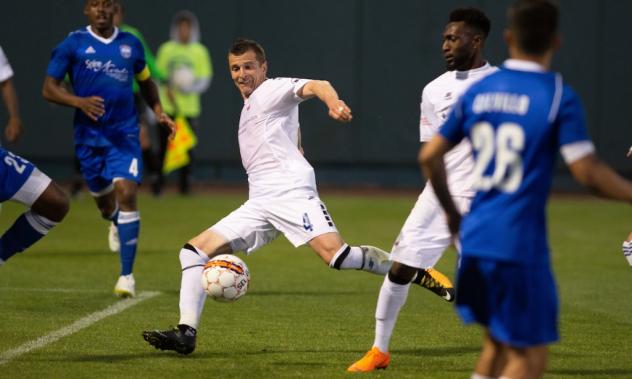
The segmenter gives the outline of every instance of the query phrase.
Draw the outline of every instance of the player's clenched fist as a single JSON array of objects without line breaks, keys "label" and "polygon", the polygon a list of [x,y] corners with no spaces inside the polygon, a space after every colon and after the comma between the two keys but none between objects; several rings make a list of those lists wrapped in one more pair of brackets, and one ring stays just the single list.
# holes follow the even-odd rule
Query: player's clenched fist
[{"label": "player's clenched fist", "polygon": [[344,101],[340,100],[337,100],[331,103],[333,104],[328,105],[329,109],[329,116],[334,119],[341,122],[350,122],[352,119],[352,113],[350,108],[346,105]]}]

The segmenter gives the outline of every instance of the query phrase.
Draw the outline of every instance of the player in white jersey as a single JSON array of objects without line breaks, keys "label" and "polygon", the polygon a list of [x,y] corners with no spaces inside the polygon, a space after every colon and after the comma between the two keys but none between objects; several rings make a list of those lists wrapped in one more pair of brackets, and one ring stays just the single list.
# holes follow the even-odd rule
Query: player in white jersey
[{"label": "player in white jersey", "polygon": [[[389,343],[399,312],[406,300],[411,281],[423,280],[424,276],[416,275],[419,269],[431,270],[451,243],[452,239],[444,213],[430,185],[426,185],[405,223],[393,247],[391,257],[393,264],[385,278],[379,294],[375,316],[376,320],[375,337],[372,349],[362,358],[349,367],[347,371],[369,371],[386,368],[390,362]],[[420,130],[420,140],[423,144],[435,135],[458,99],[471,85],[497,69],[489,64],[482,56],[482,49],[490,28],[490,22],[483,12],[474,8],[460,8],[452,11],[444,31],[442,49],[448,71],[426,85],[422,92]],[[464,140],[445,157],[447,177],[453,198],[461,212],[467,212],[475,192],[472,187],[473,160],[471,154],[471,146]],[[443,277],[443,287],[450,289],[442,294],[447,301],[454,301],[454,290],[448,278]]]},{"label": "player in white jersey", "polygon": [[22,123],[19,115],[17,95],[12,81],[13,71],[4,52],[0,46],[0,91],[9,115],[9,119],[4,131],[4,135],[8,142],[16,142],[20,137],[22,130]]},{"label": "player in white jersey", "polygon": [[204,265],[215,255],[244,251],[249,254],[270,242],[282,233],[294,246],[307,244],[331,267],[337,269],[358,269],[382,275],[386,274],[391,264],[386,253],[372,246],[351,246],[343,241],[317,191],[313,168],[302,155],[299,144],[298,106],[303,100],[316,97],[327,105],[330,118],[343,123],[352,121],[352,111],[338,96],[334,88],[327,81],[284,78],[267,79],[267,62],[263,48],[255,41],[240,39],[234,43],[228,55],[229,67],[233,81],[244,99],[244,106],[241,113],[238,135],[242,163],[248,174],[249,198],[242,206],[188,242],[180,252],[182,275],[180,295],[180,322],[176,329],[164,331],[144,331],[143,336],[151,345],[163,350],[174,350],[182,354],[189,354],[195,349],[195,337],[206,296],[200,280]]}]

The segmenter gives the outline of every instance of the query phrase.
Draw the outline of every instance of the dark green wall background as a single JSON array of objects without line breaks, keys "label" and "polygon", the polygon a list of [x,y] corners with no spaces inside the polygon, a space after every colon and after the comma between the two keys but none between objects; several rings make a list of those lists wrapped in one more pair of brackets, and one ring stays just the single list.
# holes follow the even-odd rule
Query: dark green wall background
[{"label": "dark green wall background", "polygon": [[[271,76],[305,77],[330,80],[354,111],[354,122],[348,126],[328,120],[324,106],[315,99],[301,105],[302,132],[307,158],[316,166],[319,183],[413,186],[421,183],[415,161],[418,148],[419,100],[423,86],[444,71],[440,52],[441,36],[449,11],[456,6],[472,5],[483,9],[492,21],[492,31],[486,47],[487,58],[496,65],[506,58],[502,35],[508,1],[336,0],[153,1],[145,0],[126,0],[126,22],[140,29],[154,51],[167,39],[172,15],[179,9],[190,9],[200,19],[202,40],[213,57],[215,73],[210,90],[203,97],[203,111],[197,153],[200,179],[243,180],[239,158],[236,133],[242,101],[230,80],[225,61],[226,51],[235,37],[243,36],[258,40],[267,50]],[[629,16],[632,12],[632,2],[615,0],[561,0],[563,45],[553,64],[582,97],[586,109],[590,132],[603,159],[621,171],[630,173],[630,161],[625,159],[625,153],[632,142],[632,133],[628,113],[632,96],[632,65],[628,62],[631,55],[627,40]],[[29,158],[60,180],[68,178],[72,171],[72,110],[48,104],[41,96],[41,85],[51,51],[69,32],[85,25],[82,0],[50,1],[5,1],[0,18],[0,42],[13,66],[26,132],[20,144],[6,147]],[[4,125],[6,113],[3,108],[0,112],[0,125]]]}]

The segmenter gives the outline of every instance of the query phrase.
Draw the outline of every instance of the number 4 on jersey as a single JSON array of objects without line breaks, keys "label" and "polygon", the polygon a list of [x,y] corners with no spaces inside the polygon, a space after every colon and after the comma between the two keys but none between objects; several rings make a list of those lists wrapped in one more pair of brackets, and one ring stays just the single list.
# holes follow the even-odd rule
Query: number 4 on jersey
[{"label": "number 4 on jersey", "polygon": [[134,177],[138,176],[138,160],[137,158],[133,158],[129,167],[129,173],[133,175]]},{"label": "number 4 on jersey", "polygon": [[[478,154],[473,172],[475,189],[485,191],[495,188],[504,192],[515,192],[520,186],[523,176],[522,158],[520,154],[524,148],[525,140],[524,132],[520,125],[513,123],[501,123],[496,132],[491,124],[487,122],[479,122],[472,127],[472,146]],[[495,156],[495,167],[491,176],[484,175],[487,168]]]}]

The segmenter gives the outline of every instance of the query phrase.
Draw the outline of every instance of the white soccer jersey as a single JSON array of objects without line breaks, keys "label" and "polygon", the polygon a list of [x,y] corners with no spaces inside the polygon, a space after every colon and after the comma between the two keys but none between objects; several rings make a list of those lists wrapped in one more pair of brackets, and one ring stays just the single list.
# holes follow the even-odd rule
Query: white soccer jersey
[{"label": "white soccer jersey", "polygon": [[303,99],[296,94],[309,80],[305,79],[276,78],[266,80],[245,100],[241,115],[238,135],[242,163],[247,172],[249,184],[249,198],[274,197],[284,194],[291,190],[303,190],[307,193],[316,193],[315,177],[313,168],[302,155],[297,147],[299,126],[298,113],[298,106]]},{"label": "white soccer jersey", "polygon": [[4,52],[0,46],[0,82],[3,82],[9,79],[13,76],[13,71]]},{"label": "white soccer jersey", "polygon": [[[429,141],[438,131],[440,127],[447,118],[452,107],[463,93],[474,83],[497,70],[497,68],[487,63],[482,67],[466,71],[448,71],[426,85],[422,92],[420,130],[420,142]],[[476,193],[472,188],[472,172],[474,163],[469,142],[464,140],[444,156],[449,189],[453,196],[472,196]]]}]

